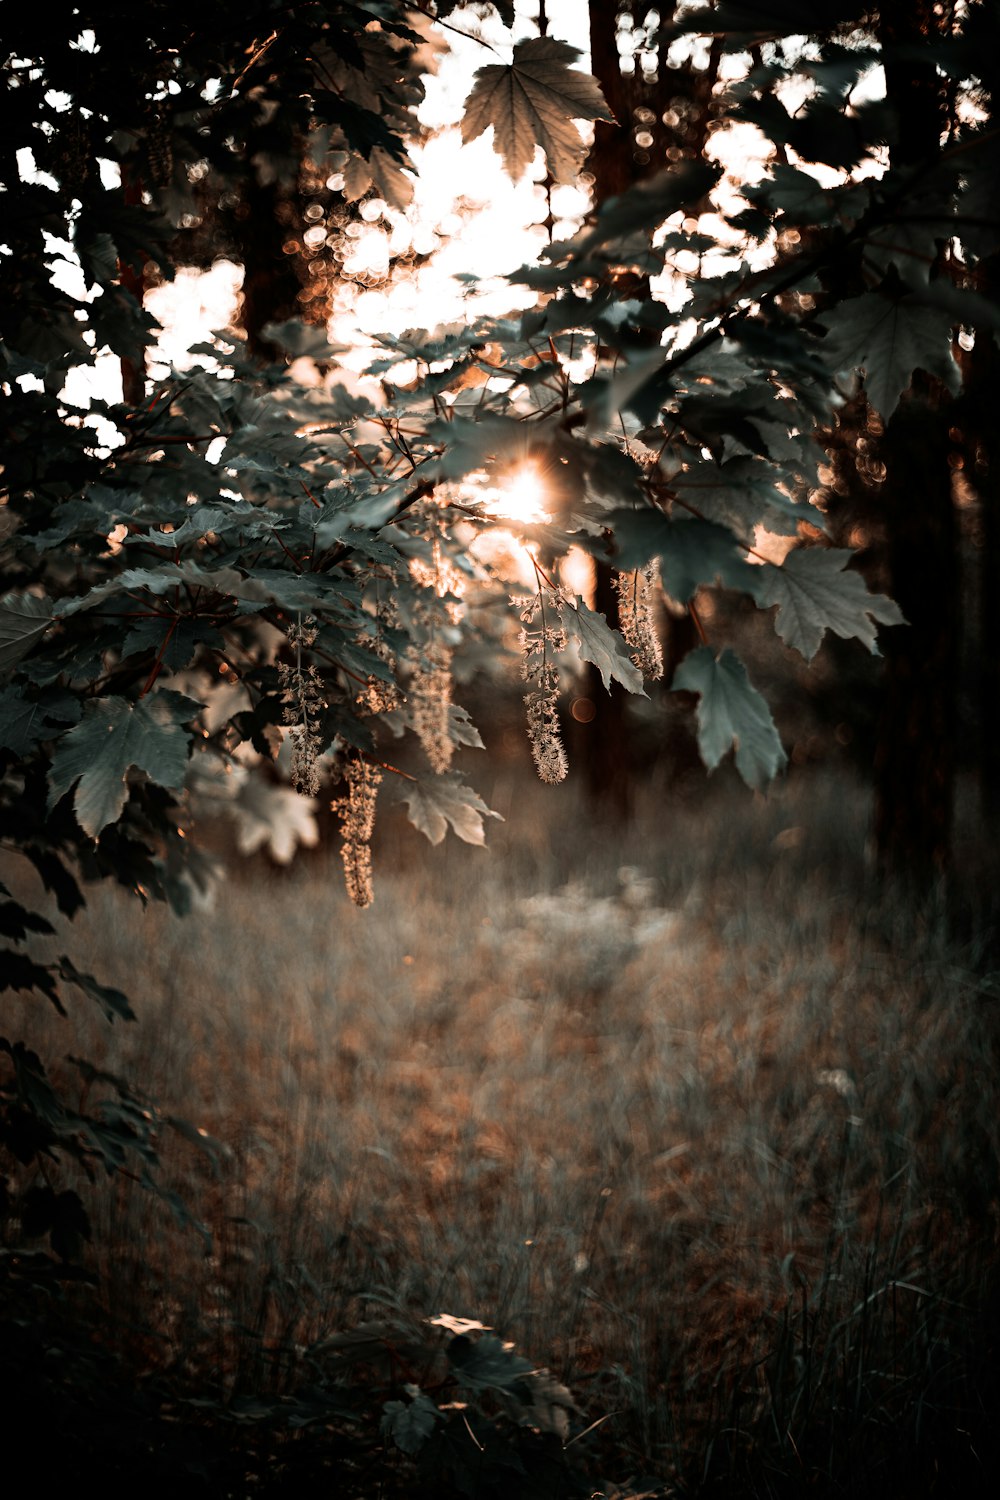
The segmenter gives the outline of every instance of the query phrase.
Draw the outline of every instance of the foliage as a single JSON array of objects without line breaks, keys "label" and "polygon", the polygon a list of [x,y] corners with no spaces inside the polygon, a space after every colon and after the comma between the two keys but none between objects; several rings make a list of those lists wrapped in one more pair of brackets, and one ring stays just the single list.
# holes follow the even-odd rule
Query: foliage
[{"label": "foliage", "polygon": [[[539,770],[551,781],[565,773],[556,702],[562,675],[583,659],[636,694],[644,687],[631,647],[564,585],[559,563],[572,546],[633,572],[657,560],[664,591],[696,621],[702,640],[672,682],[698,698],[698,741],[709,768],[729,752],[748,784],[763,787],[785,762],[771,714],[730,644],[710,638],[698,602],[723,589],[772,610],[780,638],[810,659],[827,631],[876,649],[875,627],[902,620],[824,538],[816,435],[858,389],[888,421],[920,371],[954,401],[964,379],[954,331],[992,339],[999,315],[979,272],[998,251],[991,61],[997,56],[994,7],[972,3],[948,33],[926,32],[911,58],[863,20],[861,6],[831,3],[804,44],[793,5],[698,7],[663,25],[666,47],[709,33],[738,60],[714,102],[717,135],[750,122],[768,142],[769,170],[735,199],[715,158],[679,165],[615,199],[518,277],[539,299],[523,318],[385,339],[383,400],[347,391],[322,332],[292,322],[266,331],[290,359],[264,365],[236,333],[211,339],[200,368],[144,372],[153,329],[142,291],[199,257],[259,186],[406,203],[420,36],[409,9],[390,0],[204,6],[76,6],[70,15],[21,8],[5,27],[2,183],[5,207],[0,355],[4,388],[4,594],[0,604],[1,838],[28,860],[67,917],[82,905],[81,883],[105,879],[184,911],[208,878],[194,825],[206,808],[240,809],[225,787],[254,776],[255,828],[272,826],[285,775],[306,796],[337,786],[348,886],[360,905],[371,899],[370,840],[381,773],[398,783],[413,822],[436,842],[448,826],[478,844],[489,810],[450,762],[476,735],[451,702],[451,657],[479,627],[471,601],[494,584],[473,540],[502,524],[483,496],[527,465],[541,478],[549,520],[527,530],[540,629],[527,633],[528,707]],[[34,1052],[5,1039],[3,1147],[17,1165],[17,1235],[48,1240],[56,1273],[90,1228],[76,1195],[34,1180],[51,1158],[147,1174],[157,1152],[154,1113],[117,1078],[91,1078],[101,1102],[70,1111]],[[510,171],[525,169],[537,143],[555,180],[571,178],[585,150],[574,120],[607,118],[596,82],[570,67],[572,48],[540,38],[481,70],[468,103],[467,137],[490,127]],[[916,163],[896,151],[894,101],[863,85],[901,61],[954,85],[939,152]],[[6,909],[5,984],[61,1007],[67,984],[127,1021],[128,1003],[63,959],[36,960],[26,946],[44,922],[16,901]],[[123,398],[76,394],[105,355],[120,360]],[[308,398],[288,367],[305,350],[325,378],[319,399]],[[423,1410],[394,1412],[389,1429],[412,1446],[424,1428]],[[758,527],[801,542],[779,566],[760,546]],[[422,748],[410,771],[396,764],[395,739],[411,730]],[[663,296],[634,295],[648,277],[660,278]],[[416,360],[416,387],[393,373]]]}]

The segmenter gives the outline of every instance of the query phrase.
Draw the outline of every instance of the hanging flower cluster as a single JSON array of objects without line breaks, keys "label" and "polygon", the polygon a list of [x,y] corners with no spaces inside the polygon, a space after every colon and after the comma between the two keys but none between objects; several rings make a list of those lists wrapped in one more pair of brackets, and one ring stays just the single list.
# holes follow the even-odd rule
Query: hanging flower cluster
[{"label": "hanging flower cluster", "polygon": [[447,770],[451,763],[454,747],[450,736],[449,715],[452,681],[451,663],[453,654],[449,645],[432,635],[424,645],[419,655],[412,653],[413,673],[410,695],[413,728],[422,746],[433,771],[439,774]]},{"label": "hanging flower cluster", "polygon": [[443,634],[445,624],[455,624],[461,618],[462,608],[460,597],[465,587],[465,579],[441,550],[441,520],[435,516],[429,523],[431,555],[429,560],[415,558],[410,561],[411,578],[427,597],[427,602],[418,598],[412,614],[424,637],[423,645],[409,654],[411,680],[409,696],[413,727],[433,771],[439,774],[449,769],[454,751],[450,730],[453,649]]},{"label": "hanging flower cluster", "polygon": [[[391,674],[395,674],[397,666],[396,658],[386,638],[386,632],[398,624],[398,610],[391,588],[396,582],[395,574],[390,574],[386,588],[378,590],[374,617],[374,633],[364,633],[358,641],[361,646],[371,650],[386,666]],[[372,675],[356,697],[355,706],[361,716],[379,714],[399,707],[400,694],[396,684]]]},{"label": "hanging flower cluster", "polygon": [[658,583],[658,560],[654,560],[640,570],[617,573],[613,579],[618,598],[618,610],[621,632],[631,652],[631,659],[645,677],[656,680],[663,676],[663,663],[662,650],[653,615],[653,601]]},{"label": "hanging flower cluster", "polygon": [[383,777],[381,769],[357,756],[348,761],[344,769],[344,777],[347,784],[346,793],[330,805],[340,814],[343,843],[341,853],[344,866],[346,888],[351,901],[362,909],[373,902],[372,867],[370,843],[374,827],[377,793]]},{"label": "hanging flower cluster", "polygon": [[558,784],[568,775],[568,763],[561,737],[558,715],[559,672],[551,656],[566,646],[566,636],[562,624],[562,612],[567,602],[559,588],[548,588],[541,584],[534,596],[511,596],[511,603],[518,611],[522,626],[518,639],[521,653],[521,676],[531,687],[524,697],[527,714],[527,725],[533,760],[540,779],[547,784]]},{"label": "hanging flower cluster", "polygon": [[295,623],[288,625],[287,642],[296,648],[295,666],[279,662],[278,671],[284,724],[289,727],[292,746],[291,783],[302,795],[315,796],[320,788],[319,756],[321,744],[318,719],[325,705],[323,684],[313,663],[303,667],[301,651],[314,645],[318,632],[317,622],[311,615],[304,619],[299,615]]}]

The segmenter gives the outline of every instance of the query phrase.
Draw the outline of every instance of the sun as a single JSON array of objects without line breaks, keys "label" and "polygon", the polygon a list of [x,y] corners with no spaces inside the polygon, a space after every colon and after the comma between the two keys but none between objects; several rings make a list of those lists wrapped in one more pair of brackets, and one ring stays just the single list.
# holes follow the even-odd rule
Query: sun
[{"label": "sun", "polygon": [[545,485],[537,469],[533,464],[525,463],[510,472],[491,494],[489,504],[490,511],[500,518],[525,524],[549,521],[552,517],[545,507]]}]

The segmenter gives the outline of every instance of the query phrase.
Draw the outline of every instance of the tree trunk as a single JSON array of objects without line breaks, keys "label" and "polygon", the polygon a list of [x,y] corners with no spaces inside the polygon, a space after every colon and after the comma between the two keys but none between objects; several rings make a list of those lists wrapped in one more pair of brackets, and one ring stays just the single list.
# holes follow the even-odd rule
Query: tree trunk
[{"label": "tree trunk", "polygon": [[[994,338],[981,332],[964,360],[964,389],[958,405],[957,419],[962,430],[964,475],[978,504],[978,524],[974,554],[978,576],[978,635],[973,630],[978,698],[978,735],[977,752],[981,812],[988,827],[995,827],[1000,819],[1000,592],[995,585],[1000,576],[1000,442],[997,435],[996,403],[1000,382],[1000,351]],[[976,289],[995,302],[1000,286],[1000,256],[991,256],[977,267]]]},{"label": "tree trunk", "polygon": [[[886,633],[883,696],[874,763],[874,835],[878,861],[886,872],[921,881],[941,870],[949,859],[956,755],[956,686],[959,664],[959,576],[956,521],[951,488],[948,396],[937,382],[917,371],[911,389],[887,425],[879,450],[886,474],[874,507],[884,524],[888,587],[903,611],[909,625]],[[897,0],[882,9],[878,38],[886,49],[887,98],[897,117],[896,138],[891,147],[894,162],[915,163],[936,157],[946,119],[947,99],[935,68],[914,63],[892,50],[901,44],[919,42],[942,25],[929,0]]]},{"label": "tree trunk", "polygon": [[884,644],[886,661],[874,763],[875,787],[874,834],[878,859],[888,873],[921,880],[946,866],[949,855],[956,752],[956,685],[959,662],[959,633],[957,529],[950,483],[948,422],[937,383],[917,372],[911,393],[906,395],[887,427],[881,449],[887,473],[878,505],[884,520],[891,590],[909,625],[887,633]]}]

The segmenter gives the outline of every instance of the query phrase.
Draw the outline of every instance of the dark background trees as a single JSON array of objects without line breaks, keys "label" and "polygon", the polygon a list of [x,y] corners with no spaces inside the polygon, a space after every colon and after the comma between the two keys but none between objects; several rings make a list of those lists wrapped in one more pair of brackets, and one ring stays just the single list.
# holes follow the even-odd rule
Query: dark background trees
[{"label": "dark background trees", "polygon": [[[994,523],[988,494],[990,466],[978,411],[993,374],[995,340],[983,329],[962,361],[966,379],[960,394],[929,373],[920,374],[887,424],[861,395],[847,402],[830,434],[829,458],[837,479],[826,500],[837,535],[868,538],[863,564],[870,579],[896,597],[911,628],[887,633],[872,761],[875,848],[883,868],[908,878],[931,878],[949,862],[956,774],[973,770],[985,805],[996,806]],[[885,64],[885,97],[857,126],[916,187],[914,213],[903,212],[895,289],[886,281],[886,295],[903,297],[913,280],[978,288],[990,286],[991,260],[974,248],[975,266],[968,266],[947,225],[928,212],[942,153],[965,150],[967,110],[974,105],[992,119],[992,85],[988,67],[974,80],[973,50],[996,56],[991,7],[885,5],[873,15],[850,6],[829,7],[814,32],[844,57],[846,48],[875,47]],[[668,56],[676,38],[673,7],[644,35],[645,7],[590,6],[592,63],[622,128],[597,123],[590,161],[597,204],[673,163],[700,158],[725,112],[726,87],[718,84],[724,37],[718,32],[683,58]],[[844,244],[842,227],[835,224],[797,228],[794,239],[819,261],[813,318],[835,328],[841,299],[863,294],[875,270],[861,243]],[[775,131],[775,160],[788,166],[788,147],[835,165],[858,156],[835,139],[850,111],[794,126],[766,86],[745,112],[761,129]],[[599,700],[588,744],[591,785],[597,800],[627,801],[614,773],[628,762],[627,703]],[[764,54],[793,22],[792,14],[736,5],[720,8],[719,19],[742,31],[752,65],[765,77]],[[667,618],[667,680],[695,640],[690,614]],[[614,607],[609,575],[598,566],[601,607]],[[974,524],[960,521],[961,494],[977,508]],[[643,278],[634,277],[629,290],[641,300],[647,295]],[[685,16],[684,29],[694,31],[699,23]]]}]

